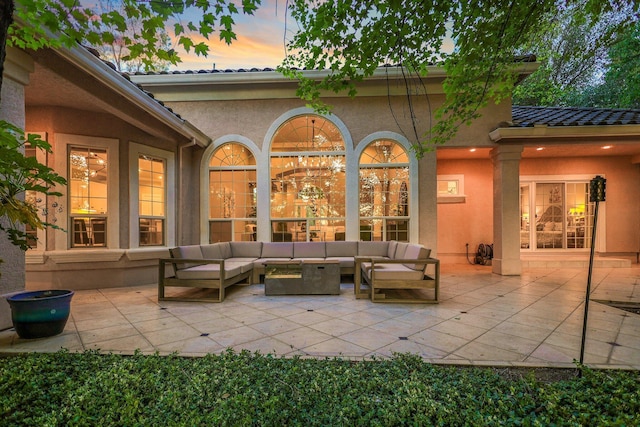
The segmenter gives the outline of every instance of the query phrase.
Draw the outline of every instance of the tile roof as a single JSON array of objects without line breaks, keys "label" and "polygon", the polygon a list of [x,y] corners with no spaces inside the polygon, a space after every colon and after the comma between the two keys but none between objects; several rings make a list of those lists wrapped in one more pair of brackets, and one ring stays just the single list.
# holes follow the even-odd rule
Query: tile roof
[{"label": "tile roof", "polygon": [[[276,71],[276,68],[258,68],[255,67],[251,68],[227,69],[214,69],[186,70],[169,70],[153,72],[155,71],[143,71],[145,72],[138,71],[131,74],[133,75],[156,75],[179,74],[206,74],[229,73],[242,73],[265,72],[271,72]],[[536,62],[536,56],[533,54],[527,54],[514,57],[514,62],[521,63]],[[392,64],[387,63],[380,66],[386,68],[401,67],[402,63]],[[308,69],[297,68],[293,68],[296,70],[306,70]],[[432,66],[436,64],[428,64]]]},{"label": "tile roof", "polygon": [[194,74],[207,74],[230,73],[236,73],[259,72],[271,72],[275,71],[275,68],[253,68],[249,69],[242,68],[238,69],[230,69],[190,70],[184,70],[158,71],[156,72],[152,71],[142,72],[138,71],[130,74],[135,75],[168,75],[173,74],[177,75]]},{"label": "tile roof", "polygon": [[532,127],[536,125],[559,126],[585,126],[608,125],[629,125],[640,124],[640,110],[632,110],[600,108],[546,107],[518,106],[512,106],[512,120],[511,127]]}]

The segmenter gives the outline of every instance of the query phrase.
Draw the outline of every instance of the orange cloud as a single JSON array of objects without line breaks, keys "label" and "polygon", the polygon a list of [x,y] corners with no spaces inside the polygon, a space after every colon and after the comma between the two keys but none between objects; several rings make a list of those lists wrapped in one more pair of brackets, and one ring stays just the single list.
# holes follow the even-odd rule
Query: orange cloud
[{"label": "orange cloud", "polygon": [[[234,28],[237,38],[230,46],[219,40],[219,33],[213,33],[208,40],[198,34],[190,34],[191,39],[196,43],[203,41],[208,44],[210,51],[207,57],[196,56],[193,51],[187,54],[182,48],[176,48],[183,62],[171,69],[184,70],[212,69],[215,63],[215,68],[219,69],[258,68],[275,67],[281,63],[284,57],[285,17],[285,0],[266,0],[262,4],[253,16],[237,16]],[[185,16],[185,19],[197,20],[197,16]]]}]

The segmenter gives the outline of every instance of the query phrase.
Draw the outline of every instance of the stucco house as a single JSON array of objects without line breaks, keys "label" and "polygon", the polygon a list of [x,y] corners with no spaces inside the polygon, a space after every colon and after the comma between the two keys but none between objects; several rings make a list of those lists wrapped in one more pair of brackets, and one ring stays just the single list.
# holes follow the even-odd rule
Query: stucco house
[{"label": "stucco house", "polygon": [[[69,180],[62,197],[37,201],[47,219],[67,229],[40,231],[37,245],[24,256],[4,241],[0,242],[3,258],[13,260],[2,266],[1,292],[18,290],[26,280],[26,288],[90,288],[132,285],[157,282],[157,261],[174,245],[236,240],[282,241],[319,240],[399,240],[423,243],[445,264],[465,263],[480,243],[493,244],[492,272],[517,276],[527,266],[585,260],[591,244],[593,209],[588,197],[589,182],[596,174],[607,178],[607,200],[601,207],[596,246],[599,259],[626,266],[635,261],[640,248],[640,111],[622,111],[513,107],[508,101],[488,106],[471,126],[462,126],[454,139],[416,158],[411,146],[431,125],[435,109],[443,100],[444,71],[434,67],[425,79],[406,82],[400,67],[381,67],[374,76],[361,83],[356,98],[333,94],[327,97],[332,113],[319,116],[295,96],[296,84],[270,69],[201,71],[123,76],[83,47],[32,52],[10,49],[3,84],[1,116],[50,141],[55,154],[41,159]],[[520,63],[522,78],[534,71],[536,63]],[[0,319],[8,317],[8,308],[2,300]],[[407,102],[407,82],[411,88],[411,106]],[[310,76],[323,76],[323,71],[308,71]]]}]

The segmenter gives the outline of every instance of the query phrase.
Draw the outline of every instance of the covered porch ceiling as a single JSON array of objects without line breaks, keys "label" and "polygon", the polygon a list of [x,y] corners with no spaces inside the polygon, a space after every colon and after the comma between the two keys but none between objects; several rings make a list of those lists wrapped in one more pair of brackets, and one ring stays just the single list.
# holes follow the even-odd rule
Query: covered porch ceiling
[{"label": "covered porch ceiling", "polygon": [[[581,144],[577,142],[569,144],[547,144],[542,141],[538,144],[534,145],[525,145],[522,157],[527,158],[591,157],[614,156],[629,156],[640,161],[640,138],[635,142],[624,141]],[[454,159],[489,159],[492,148],[484,147],[480,148],[466,147],[438,147],[436,151],[437,160]]]}]

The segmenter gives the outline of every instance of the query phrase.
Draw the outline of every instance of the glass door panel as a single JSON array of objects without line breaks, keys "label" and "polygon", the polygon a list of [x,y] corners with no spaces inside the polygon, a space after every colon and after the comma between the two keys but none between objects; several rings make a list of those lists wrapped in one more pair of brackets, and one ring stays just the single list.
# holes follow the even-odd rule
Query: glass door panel
[{"label": "glass door panel", "polygon": [[522,250],[531,248],[530,214],[530,184],[521,184],[520,189],[520,241]]},{"label": "glass door panel", "polygon": [[591,206],[589,202],[589,185],[586,183],[566,183],[566,208],[568,213],[567,218],[567,248],[590,248],[591,237],[593,219]]},{"label": "glass door panel", "polygon": [[536,247],[539,249],[555,249],[564,248],[565,213],[564,202],[564,183],[540,183],[536,185],[536,199],[535,203],[536,215]]}]

